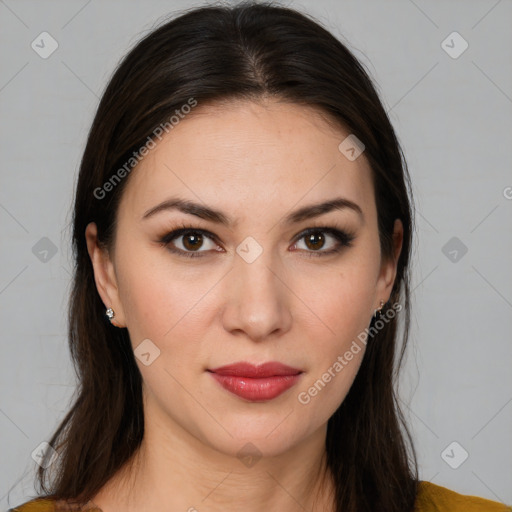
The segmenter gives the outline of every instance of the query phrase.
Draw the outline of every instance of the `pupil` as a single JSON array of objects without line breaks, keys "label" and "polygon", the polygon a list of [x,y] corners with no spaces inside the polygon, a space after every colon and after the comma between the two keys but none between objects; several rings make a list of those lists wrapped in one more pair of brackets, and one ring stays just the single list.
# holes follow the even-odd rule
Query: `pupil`
[{"label": "pupil", "polygon": [[[322,247],[323,243],[323,236],[320,234],[310,234],[306,239],[306,240],[308,247],[311,242],[313,246],[314,247],[309,247],[312,248],[317,249]],[[315,240],[316,238],[317,242],[315,244]],[[317,245],[319,241],[319,248]]]},{"label": "pupil", "polygon": [[[194,249],[201,246],[202,236],[203,235],[189,234],[184,237],[184,246],[188,249]],[[191,239],[196,241],[194,241],[190,242]]]}]

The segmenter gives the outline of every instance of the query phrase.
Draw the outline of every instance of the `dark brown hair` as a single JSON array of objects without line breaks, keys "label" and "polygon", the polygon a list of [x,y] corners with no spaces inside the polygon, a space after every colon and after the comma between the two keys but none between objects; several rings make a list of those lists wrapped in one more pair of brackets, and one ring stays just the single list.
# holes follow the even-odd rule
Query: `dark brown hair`
[{"label": "dark brown hair", "polygon": [[[412,195],[408,170],[401,147],[367,71],[348,48],[311,17],[288,8],[261,3],[244,3],[232,7],[214,6],[192,9],[150,31],[121,61],[104,92],[91,128],[81,163],[76,190],[73,223],[74,276],[69,308],[69,345],[79,383],[73,405],[49,441],[61,456],[46,469],[38,468],[38,480],[43,496],[86,504],[136,452],[144,435],[141,375],[135,361],[127,329],[113,327],[105,317],[105,307],[96,289],[93,270],[86,246],[85,231],[88,222],[97,223],[99,240],[108,250],[113,250],[118,206],[129,174],[99,199],[97,193],[163,123],[192,98],[200,105],[237,99],[256,100],[264,96],[313,107],[363,141],[372,170],[382,258],[393,258],[392,236],[395,218],[401,219],[404,229],[403,246],[397,265],[397,274],[389,303],[403,305],[402,312],[369,337],[362,364],[346,398],[328,422],[326,446],[327,464],[335,479],[337,512],[412,512],[418,481],[416,454],[399,405],[395,387],[409,332],[409,264],[413,227]],[[403,337],[399,348],[398,339],[398,317],[403,322]]]}]

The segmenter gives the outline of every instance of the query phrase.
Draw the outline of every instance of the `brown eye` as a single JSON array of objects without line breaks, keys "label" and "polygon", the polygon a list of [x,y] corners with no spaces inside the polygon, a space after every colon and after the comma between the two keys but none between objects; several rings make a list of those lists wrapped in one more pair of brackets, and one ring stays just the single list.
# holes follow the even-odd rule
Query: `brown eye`
[{"label": "brown eye", "polygon": [[305,242],[308,248],[315,250],[319,250],[320,249],[324,246],[325,242],[325,237],[320,233],[323,233],[319,231],[314,233],[308,234],[305,238]]},{"label": "brown eye", "polygon": [[[304,252],[309,256],[324,256],[340,252],[345,247],[350,247],[355,237],[354,233],[346,232],[336,228],[324,227],[319,228],[311,228],[305,231],[298,236],[295,248],[303,239],[305,247]],[[329,239],[333,240],[329,244]],[[327,244],[327,250],[325,248]],[[298,248],[302,250],[299,246]]]},{"label": "brown eye", "polygon": [[[214,237],[212,235],[205,231],[184,226],[183,228],[174,230],[168,233],[159,239],[159,243],[167,247],[171,252],[188,257],[201,257],[211,249],[216,250],[217,245],[214,241]],[[207,247],[209,242],[212,247]],[[205,248],[205,241],[206,243],[206,251]]]},{"label": "brown eye", "polygon": [[185,249],[193,251],[201,247],[203,243],[203,235],[193,232],[189,234],[182,235],[183,239],[182,243]]},{"label": "brown eye", "polygon": [[[351,247],[356,234],[332,227],[318,227],[316,228],[310,228],[304,231],[297,237],[294,245],[294,249],[298,248],[308,256],[326,256],[341,252],[344,247]],[[168,233],[159,239],[159,243],[168,248],[168,250],[181,256],[190,257],[201,257],[206,255],[212,251],[222,252],[222,250],[216,242],[217,238],[209,232],[201,229],[183,225],[182,229],[177,229]],[[305,248],[297,247],[304,239]]]}]

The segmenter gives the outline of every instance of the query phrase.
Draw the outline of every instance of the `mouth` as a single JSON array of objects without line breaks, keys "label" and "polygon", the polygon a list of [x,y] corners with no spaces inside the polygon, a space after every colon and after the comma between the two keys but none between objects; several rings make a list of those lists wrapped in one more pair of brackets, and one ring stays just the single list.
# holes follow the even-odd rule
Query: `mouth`
[{"label": "mouth", "polygon": [[207,370],[218,383],[226,390],[248,401],[257,402],[272,400],[286,391],[296,384],[300,379],[303,371],[299,369],[288,366],[278,362],[269,362],[257,366],[246,362],[242,362]]}]

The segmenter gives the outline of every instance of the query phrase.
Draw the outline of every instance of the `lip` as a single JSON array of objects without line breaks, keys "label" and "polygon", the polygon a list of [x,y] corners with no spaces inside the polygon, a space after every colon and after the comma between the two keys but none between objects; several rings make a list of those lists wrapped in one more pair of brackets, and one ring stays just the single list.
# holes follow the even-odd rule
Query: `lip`
[{"label": "lip", "polygon": [[283,393],[297,383],[302,373],[302,370],[288,366],[278,362],[268,362],[257,366],[247,362],[240,362],[208,370],[208,371],[217,382],[225,389],[245,400],[254,401],[266,401],[275,398]]}]

